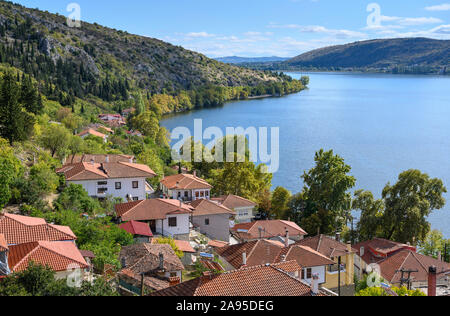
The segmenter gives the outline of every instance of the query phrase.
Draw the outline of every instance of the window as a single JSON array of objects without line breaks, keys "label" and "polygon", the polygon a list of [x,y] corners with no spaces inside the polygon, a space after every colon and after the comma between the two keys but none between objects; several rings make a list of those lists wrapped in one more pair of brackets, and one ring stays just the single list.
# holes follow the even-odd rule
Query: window
[{"label": "window", "polygon": [[210,225],[210,219],[208,218],[206,219],[205,220],[205,225],[208,226]]},{"label": "window", "polygon": [[98,188],[98,194],[102,194],[102,195],[106,193],[108,190],[107,188]]},{"label": "window", "polygon": [[115,189],[117,190],[121,190],[122,189],[122,185],[121,182],[116,182],[115,185]]},{"label": "window", "polygon": [[200,195],[199,196],[199,192],[195,192],[197,193],[195,194],[198,199]]},{"label": "window", "polygon": [[307,279],[312,279],[312,270],[313,269],[309,268],[307,270]]},{"label": "window", "polygon": [[171,278],[176,277],[178,277],[177,272],[171,272],[170,275]]},{"label": "window", "polygon": [[169,227],[177,227],[177,219],[176,217],[172,217],[168,219],[169,225]]},{"label": "window", "polygon": [[134,189],[138,189],[139,187],[139,182],[137,181],[133,181],[132,184],[132,188]]},{"label": "window", "polygon": [[202,198],[206,195],[205,194],[203,190],[200,195]]},{"label": "window", "polygon": [[178,199],[182,198],[181,197],[181,192],[178,192]]},{"label": "window", "polygon": [[205,197],[209,197],[209,191],[206,191],[205,195],[207,196]]},{"label": "window", "polygon": [[188,198],[189,196],[189,191],[185,191],[184,194],[185,198]]},{"label": "window", "polygon": [[139,197],[133,197],[133,201],[139,201]]},{"label": "window", "polygon": [[102,182],[98,182],[98,186],[104,186],[108,184],[108,182],[106,181],[100,181]]},{"label": "window", "polygon": [[301,279],[304,280],[305,280],[305,270],[302,270],[302,272]]}]

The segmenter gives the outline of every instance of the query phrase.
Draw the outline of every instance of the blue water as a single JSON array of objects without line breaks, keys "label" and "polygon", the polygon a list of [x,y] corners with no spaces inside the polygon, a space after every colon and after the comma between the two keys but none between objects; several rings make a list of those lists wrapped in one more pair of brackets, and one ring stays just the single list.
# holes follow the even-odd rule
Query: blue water
[{"label": "blue water", "polygon": [[[314,153],[320,149],[332,149],[343,158],[352,168],[352,173],[357,179],[356,189],[371,190],[379,198],[383,187],[389,182],[394,183],[401,172],[413,168],[426,172],[431,176],[441,178],[450,191],[450,77],[325,73],[310,73],[311,82],[309,90],[296,94],[278,98],[233,102],[219,108],[200,110],[168,117],[161,124],[170,130],[179,126],[185,126],[193,130],[193,120],[199,118],[203,119],[203,127],[218,126],[224,130],[228,126],[280,127],[280,170],[274,174],[273,186],[283,186],[295,193],[301,191],[303,185],[300,177],[304,170],[310,169],[314,164]],[[430,218],[433,228],[443,231],[447,238],[450,238],[450,200],[443,210],[434,212]],[[301,74],[292,72],[293,77],[299,78]],[[446,195],[448,201],[450,196]]]}]

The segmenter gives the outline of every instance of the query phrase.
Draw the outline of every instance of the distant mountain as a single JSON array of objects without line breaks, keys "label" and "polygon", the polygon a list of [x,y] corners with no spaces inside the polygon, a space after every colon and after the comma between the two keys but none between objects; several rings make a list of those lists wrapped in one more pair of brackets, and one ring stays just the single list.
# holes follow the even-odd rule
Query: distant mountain
[{"label": "distant mountain", "polygon": [[272,66],[281,70],[297,69],[315,69],[319,70],[323,69],[334,70],[368,70],[393,72],[430,73],[450,71],[450,40],[438,40],[423,38],[402,38],[400,39],[379,39],[323,48],[311,51],[281,63]]},{"label": "distant mountain", "polygon": [[226,57],[216,58],[216,60],[224,63],[231,64],[238,64],[259,63],[278,62],[282,62],[290,59],[288,58],[274,56],[272,57],[248,57],[228,56],[230,57]]}]

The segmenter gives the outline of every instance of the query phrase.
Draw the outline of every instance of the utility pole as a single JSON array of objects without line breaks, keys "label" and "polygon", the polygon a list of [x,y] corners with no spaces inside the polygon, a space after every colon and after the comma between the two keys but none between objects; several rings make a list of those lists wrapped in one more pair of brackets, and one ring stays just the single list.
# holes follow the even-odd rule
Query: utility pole
[{"label": "utility pole", "polygon": [[338,258],[338,295],[340,298],[341,294],[341,262],[342,260],[340,255]]},{"label": "utility pole", "polygon": [[[420,271],[416,270],[405,270],[403,267],[401,270],[397,270],[396,273],[401,273],[401,277],[400,281],[401,283],[401,287],[403,287],[405,283],[407,285],[408,290],[411,290],[411,279],[412,281],[411,274],[413,273],[417,273]],[[406,274],[409,276],[405,277],[405,275]]]}]

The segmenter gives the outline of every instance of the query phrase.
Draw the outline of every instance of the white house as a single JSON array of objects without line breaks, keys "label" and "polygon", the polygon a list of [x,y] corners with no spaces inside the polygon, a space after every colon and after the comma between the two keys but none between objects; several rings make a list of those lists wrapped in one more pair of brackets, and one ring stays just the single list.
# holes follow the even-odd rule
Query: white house
[{"label": "white house", "polygon": [[159,235],[171,237],[181,240],[189,240],[190,226],[190,219],[193,209],[191,206],[185,204],[180,201],[167,199],[148,199],[150,200],[145,200],[115,205],[117,218],[122,222],[135,221],[148,223],[152,232]]},{"label": "white house", "polygon": [[89,136],[93,136],[98,137],[102,139],[104,143],[107,143],[108,139],[108,135],[106,135],[97,131],[97,130],[90,128],[83,131],[76,136],[78,136],[84,139],[85,138],[86,138]]},{"label": "white house", "polygon": [[212,186],[204,180],[200,178],[195,175],[187,174],[177,174],[179,175],[169,176],[164,178],[161,182],[161,190],[163,194],[167,198],[181,200],[186,202],[189,201],[193,201],[203,199],[209,200]]},{"label": "white house", "polygon": [[82,185],[91,197],[103,199],[109,196],[126,200],[134,200],[134,201],[147,199],[148,195],[154,192],[151,186],[147,183],[147,179],[157,176],[148,166],[134,163],[132,159],[128,162],[118,161],[113,163],[107,155],[103,163],[97,163],[94,158],[89,162],[70,163],[57,170],[57,173],[64,175],[68,184],[75,184]]},{"label": "white house", "polygon": [[247,199],[234,195],[229,195],[216,198],[212,198],[213,201],[215,201],[228,208],[235,211],[236,213],[235,221],[238,223],[250,223],[255,217],[255,209],[257,204]]}]

